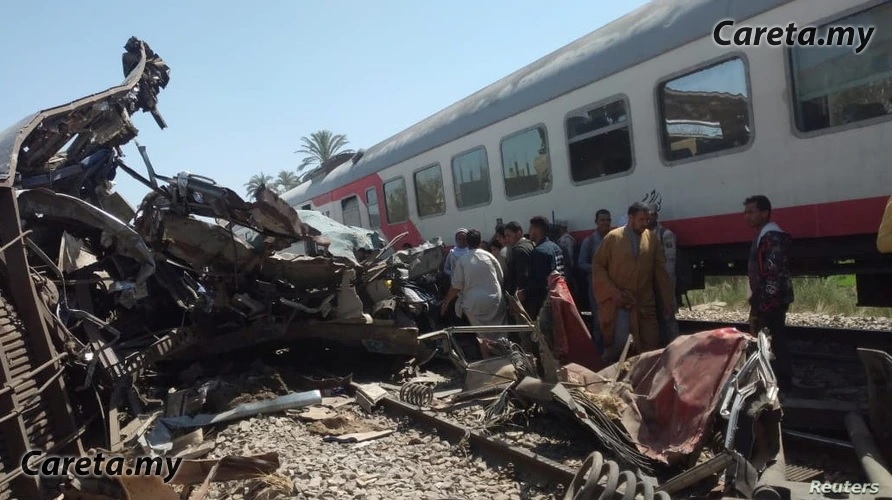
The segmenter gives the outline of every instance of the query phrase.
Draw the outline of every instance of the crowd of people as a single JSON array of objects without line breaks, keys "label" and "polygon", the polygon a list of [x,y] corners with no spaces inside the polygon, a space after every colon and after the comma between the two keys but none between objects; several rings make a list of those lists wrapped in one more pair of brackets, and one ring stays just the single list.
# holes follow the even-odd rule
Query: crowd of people
[{"label": "crowd of people", "polygon": [[[440,312],[459,323],[475,326],[502,325],[512,321],[511,306],[506,297],[514,296],[534,321],[549,295],[549,276],[558,273],[572,291],[579,308],[590,310],[589,336],[605,362],[616,363],[630,342],[632,351],[641,353],[665,347],[679,334],[676,316],[680,296],[677,292],[676,267],[677,244],[675,233],[659,223],[659,206],[635,202],[628,207],[625,224],[615,228],[610,210],[600,209],[594,213],[595,230],[578,244],[570,232],[567,221],[557,220],[553,225],[543,215],[530,218],[527,233],[517,221],[497,225],[493,238],[485,240],[479,230],[460,228],[455,232],[455,246],[450,249],[442,265],[443,282],[447,284]],[[784,332],[786,313],[793,300],[793,289],[788,259],[791,236],[771,220],[771,204],[767,197],[758,194],[744,200],[744,218],[756,233],[749,254],[750,314],[751,334],[767,328],[771,333],[777,375],[781,389],[786,389],[791,382],[789,355]]]}]

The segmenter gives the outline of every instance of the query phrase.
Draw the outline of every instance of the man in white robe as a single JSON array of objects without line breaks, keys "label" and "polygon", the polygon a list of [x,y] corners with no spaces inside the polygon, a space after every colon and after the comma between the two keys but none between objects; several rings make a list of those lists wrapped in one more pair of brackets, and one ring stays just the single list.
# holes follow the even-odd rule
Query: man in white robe
[{"label": "man in white robe", "polygon": [[478,230],[472,230],[467,233],[468,253],[459,259],[453,270],[452,283],[440,311],[444,316],[452,299],[457,297],[455,308],[456,315],[466,317],[472,326],[485,325],[502,325],[505,319],[507,303],[502,286],[503,276],[502,270],[495,256],[479,247],[483,237]]}]

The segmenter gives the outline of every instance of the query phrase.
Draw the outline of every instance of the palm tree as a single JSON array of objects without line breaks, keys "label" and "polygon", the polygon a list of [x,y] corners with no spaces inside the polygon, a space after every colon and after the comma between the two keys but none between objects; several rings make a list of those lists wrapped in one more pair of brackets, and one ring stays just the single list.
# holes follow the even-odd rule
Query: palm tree
[{"label": "palm tree", "polygon": [[245,185],[247,196],[253,198],[255,192],[260,186],[265,185],[268,189],[275,190],[274,178],[272,176],[266,175],[261,171],[260,173],[251,177]]},{"label": "palm tree", "polygon": [[281,194],[295,187],[300,183],[300,179],[296,173],[291,171],[284,170],[279,172],[277,177],[275,180],[275,184]]},{"label": "palm tree", "polygon": [[294,153],[301,153],[307,155],[301,162],[297,170],[299,175],[304,173],[308,167],[314,166],[318,167],[338,153],[350,153],[353,151],[345,148],[349,143],[345,134],[335,134],[328,130],[319,130],[301,138],[302,147]]}]

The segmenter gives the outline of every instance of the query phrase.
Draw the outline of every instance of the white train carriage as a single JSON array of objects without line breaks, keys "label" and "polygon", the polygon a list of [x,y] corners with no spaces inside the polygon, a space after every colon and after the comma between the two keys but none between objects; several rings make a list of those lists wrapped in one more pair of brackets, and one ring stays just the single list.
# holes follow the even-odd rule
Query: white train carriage
[{"label": "white train carriage", "polygon": [[[477,227],[488,235],[499,220],[525,223],[536,214],[568,219],[578,239],[592,230],[595,210],[607,207],[618,219],[634,200],[660,203],[662,222],[677,233],[685,264],[678,277],[690,288],[701,287],[704,274],[743,274],[748,244],[753,235],[742,219],[742,202],[748,195],[766,194],[773,203],[773,218],[795,236],[794,265],[798,274],[857,273],[860,299],[864,305],[891,305],[890,262],[878,254],[873,243],[891,183],[886,140],[892,138],[892,3],[858,0],[666,0],[650,3],[456,103],[285,194],[292,205],[323,211],[348,223],[379,229],[389,238],[406,231],[412,244],[438,235],[449,239],[457,227]],[[858,55],[852,46],[821,47],[725,46],[715,42],[713,28],[725,18],[736,22],[720,32],[727,39],[740,27],[773,26],[875,26],[870,44]]]}]

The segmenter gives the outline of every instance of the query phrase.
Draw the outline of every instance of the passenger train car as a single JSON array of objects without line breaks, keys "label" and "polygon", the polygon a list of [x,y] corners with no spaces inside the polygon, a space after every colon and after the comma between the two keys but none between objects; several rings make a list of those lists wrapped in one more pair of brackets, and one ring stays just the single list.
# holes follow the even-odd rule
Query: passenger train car
[{"label": "passenger train car", "polygon": [[[595,210],[606,207],[618,220],[634,200],[659,203],[662,222],[677,234],[681,258],[679,279],[688,289],[701,287],[705,275],[743,274],[752,231],[742,220],[743,200],[752,194],[765,194],[773,201],[773,218],[796,238],[793,262],[796,274],[857,273],[860,304],[892,306],[892,265],[875,250],[876,231],[891,188],[889,162],[892,122],[892,2],[856,0],[665,0],[652,2],[483,89],[283,194],[297,208],[320,210],[348,224],[379,229],[388,239],[406,231],[412,244],[440,235],[450,244],[456,227],[475,227],[489,235],[498,221],[526,223],[534,214],[567,219],[578,241],[593,230]],[[741,26],[876,26],[869,46],[859,55],[850,47],[722,46],[713,39],[714,26],[727,18],[737,23],[722,30],[724,39]]]}]

